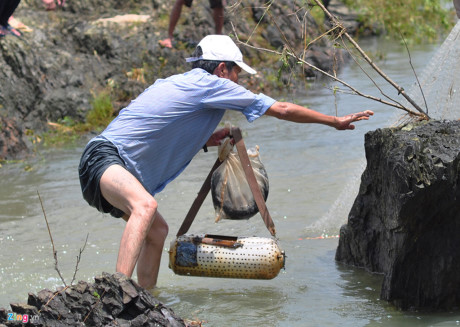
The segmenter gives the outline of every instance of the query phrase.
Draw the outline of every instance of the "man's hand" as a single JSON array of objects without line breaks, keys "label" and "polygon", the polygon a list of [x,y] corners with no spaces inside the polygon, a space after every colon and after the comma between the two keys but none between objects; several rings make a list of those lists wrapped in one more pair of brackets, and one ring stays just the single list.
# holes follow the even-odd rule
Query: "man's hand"
[{"label": "man's hand", "polygon": [[221,141],[225,138],[230,135],[230,129],[228,128],[223,128],[218,130],[217,130],[213,133],[209,139],[206,144],[206,146],[216,146],[220,145]]},{"label": "man's hand", "polygon": [[369,120],[369,117],[373,115],[374,114],[371,110],[368,110],[361,112],[347,115],[342,117],[337,117],[336,120],[335,128],[338,130],[352,130],[356,127],[352,123],[356,121],[365,120]]}]

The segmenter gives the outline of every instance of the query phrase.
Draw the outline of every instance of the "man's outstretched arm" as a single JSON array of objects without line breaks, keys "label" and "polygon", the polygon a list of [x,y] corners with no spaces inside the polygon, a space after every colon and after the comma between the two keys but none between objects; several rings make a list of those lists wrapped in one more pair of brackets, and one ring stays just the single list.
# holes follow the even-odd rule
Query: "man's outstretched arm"
[{"label": "man's outstretched arm", "polygon": [[287,102],[276,102],[266,111],[265,115],[276,117],[276,118],[293,122],[304,123],[314,123],[327,125],[335,128],[339,130],[353,129],[356,127],[351,123],[361,120],[368,120],[373,114],[373,112],[369,110],[351,114],[341,117],[326,115],[299,105]]}]

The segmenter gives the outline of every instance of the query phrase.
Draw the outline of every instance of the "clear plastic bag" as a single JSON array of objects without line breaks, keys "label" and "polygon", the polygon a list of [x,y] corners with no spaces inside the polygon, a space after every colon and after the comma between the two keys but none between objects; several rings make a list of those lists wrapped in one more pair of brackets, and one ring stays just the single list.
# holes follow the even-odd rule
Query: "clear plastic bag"
[{"label": "clear plastic bag", "polygon": [[[231,146],[228,142],[224,142],[219,151],[219,157],[227,156],[223,162],[213,174],[211,181],[211,190],[213,203],[216,213],[216,222],[222,219],[231,219],[235,220],[242,219],[248,219],[259,212],[256,202],[250,188],[237,152],[232,150],[230,152]],[[249,149],[247,151],[258,185],[265,201],[268,197],[269,187],[268,177],[259,155],[259,146]]]}]

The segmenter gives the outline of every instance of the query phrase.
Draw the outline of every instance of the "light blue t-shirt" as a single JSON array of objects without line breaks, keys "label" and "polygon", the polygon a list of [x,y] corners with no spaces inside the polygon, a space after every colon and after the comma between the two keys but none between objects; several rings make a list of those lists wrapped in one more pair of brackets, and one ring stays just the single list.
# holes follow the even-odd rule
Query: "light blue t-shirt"
[{"label": "light blue t-shirt", "polygon": [[257,95],[247,90],[243,87],[225,78],[220,78],[201,69],[197,68],[186,73],[172,76],[166,79],[159,79],[128,105],[119,114],[100,135],[92,140],[105,139],[111,141],[117,148],[128,169],[143,185],[149,193],[153,195],[159,192],[171,181],[179,175],[208,140],[220,122],[226,109],[241,111],[250,123],[262,115],[276,100],[262,94]]}]

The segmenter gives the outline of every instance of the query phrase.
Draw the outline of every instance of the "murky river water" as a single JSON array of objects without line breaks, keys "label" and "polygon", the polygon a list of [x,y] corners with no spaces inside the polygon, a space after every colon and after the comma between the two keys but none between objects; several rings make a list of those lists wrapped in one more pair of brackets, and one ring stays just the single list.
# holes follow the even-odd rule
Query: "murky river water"
[{"label": "murky river water", "polygon": [[[157,196],[160,211],[171,227],[163,257],[156,296],[182,317],[207,321],[206,326],[459,326],[460,312],[436,314],[402,313],[379,299],[381,276],[337,264],[334,260],[340,226],[346,222],[347,213],[355,197],[364,165],[363,135],[368,131],[388,126],[399,111],[355,96],[339,95],[337,101],[339,115],[371,108],[376,114],[371,121],[358,123],[355,131],[339,132],[323,126],[293,124],[264,116],[251,125],[238,115],[230,114],[225,118],[243,129],[247,147],[259,145],[262,160],[269,175],[270,193],[267,204],[276,226],[281,246],[287,255],[286,269],[275,279],[267,281],[202,278],[177,276],[168,269],[167,249],[216,157],[214,148],[208,153],[199,153],[184,173]],[[51,152],[43,150],[30,162],[3,166],[0,170],[0,307],[7,307],[10,302],[25,302],[29,291],[36,292],[44,287],[53,289],[61,283],[55,270],[50,242],[37,192],[41,195],[58,253],[60,269],[68,283],[72,278],[78,253],[89,233],[88,243],[80,263],[77,280],[88,280],[104,271],[113,272],[124,222],[98,213],[82,200],[77,174],[77,166],[84,144]],[[223,221],[215,224],[212,203],[208,197],[190,230],[194,233],[212,232],[226,235],[257,236],[270,237],[258,215],[245,222]],[[374,40],[364,45],[371,53],[384,55],[380,65],[396,82],[408,89],[415,82],[404,47],[397,44]],[[320,81],[304,92],[282,94],[276,98],[297,102],[328,114],[335,113],[334,96]],[[340,73],[340,77],[363,91],[380,96],[355,64],[350,64]],[[413,65],[420,73],[438,46],[418,46],[411,49]],[[32,166],[32,171],[25,171],[25,164]],[[313,239],[323,234],[329,238]],[[386,88],[389,94],[396,95],[393,90]]]}]

